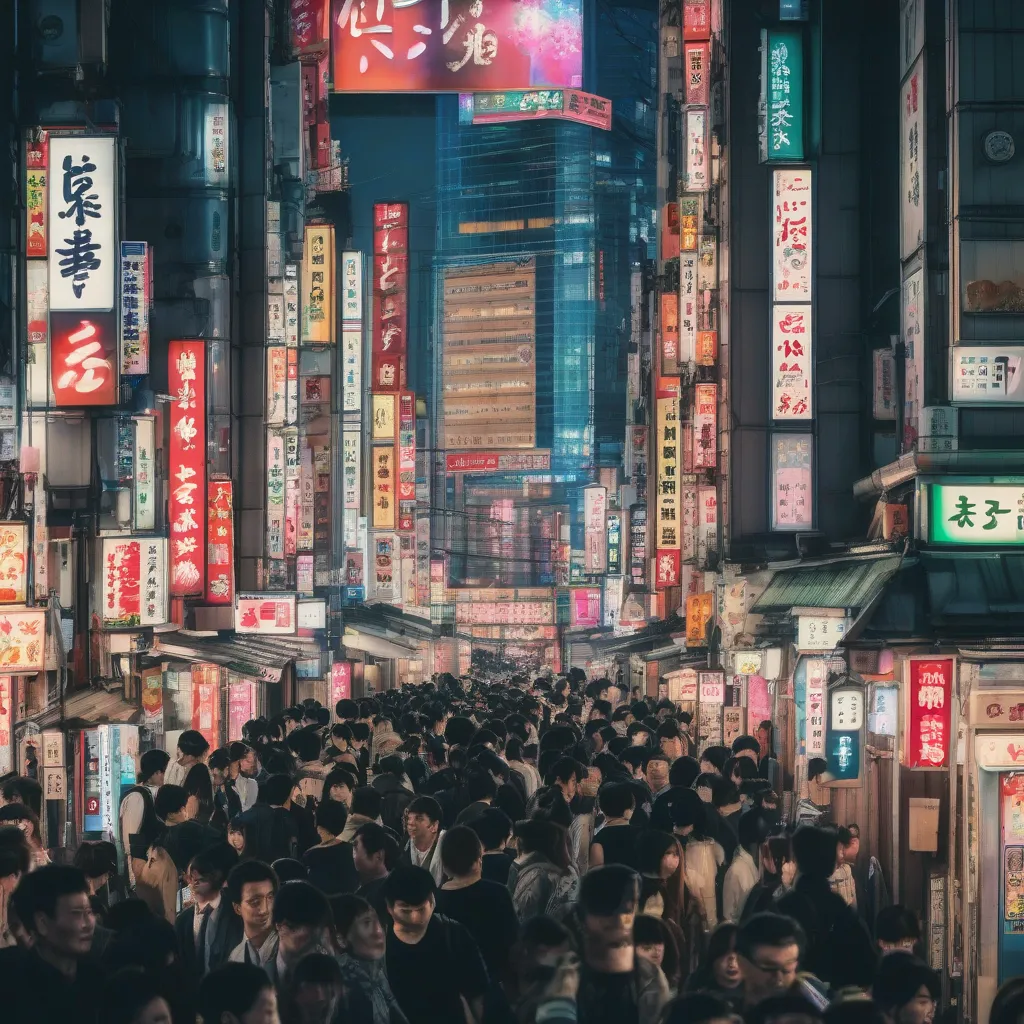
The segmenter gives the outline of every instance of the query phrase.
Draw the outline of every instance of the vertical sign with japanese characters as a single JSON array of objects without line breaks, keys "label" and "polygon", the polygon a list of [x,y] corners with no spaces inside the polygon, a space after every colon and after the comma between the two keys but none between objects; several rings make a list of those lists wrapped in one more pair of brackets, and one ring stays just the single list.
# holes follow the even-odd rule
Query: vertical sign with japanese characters
[{"label": "vertical sign with japanese characters", "polygon": [[155,416],[137,416],[135,420],[134,449],[133,528],[136,532],[154,531],[156,524],[155,456]]},{"label": "vertical sign with japanese characters", "polygon": [[695,469],[705,468],[714,469],[717,465],[717,384],[712,383],[696,384],[693,412],[693,464]]},{"label": "vertical sign with japanese characters", "polygon": [[602,573],[606,571],[608,562],[607,531],[606,513],[607,509],[607,489],[602,486],[590,486],[584,489],[584,517],[585,539],[584,568],[587,573]]},{"label": "vertical sign with japanese characters", "polygon": [[361,327],[363,312],[362,292],[363,288],[363,273],[362,252],[344,251],[342,259],[342,321],[344,326]]},{"label": "vertical sign with japanese characters", "polygon": [[762,30],[761,50],[762,54],[761,87],[758,118],[759,152],[761,162],[774,161],[801,161],[804,157],[803,32],[798,28]]},{"label": "vertical sign with japanese characters", "polygon": [[404,203],[376,203],[374,208],[373,299],[371,361],[371,391],[398,391],[404,384],[407,343],[408,259],[408,205]]},{"label": "vertical sign with japanese characters", "polygon": [[342,337],[343,412],[359,414],[362,407],[362,330],[344,327]]},{"label": "vertical sign with japanese characters", "polygon": [[697,490],[697,507],[698,511],[697,534],[697,565],[707,565],[709,555],[718,550],[718,497],[716,484],[700,485]]},{"label": "vertical sign with japanese characters", "polygon": [[140,375],[149,373],[150,330],[149,326],[151,293],[151,255],[148,244],[144,242],[122,242],[120,248],[120,339],[121,373],[127,375]]},{"label": "vertical sign with japanese characters", "polygon": [[656,434],[657,494],[655,508],[655,583],[660,588],[677,585],[680,571],[680,495],[679,490],[680,434],[678,380],[660,378],[656,400]]},{"label": "vertical sign with japanese characters", "polygon": [[310,224],[305,227],[300,306],[301,344],[330,344],[334,342],[335,320],[335,284],[334,275],[335,233],[333,225],[321,224]]},{"label": "vertical sign with japanese characters", "polygon": [[[682,366],[695,361],[698,318],[697,295],[697,269],[698,257],[696,251],[691,252],[683,251],[680,256],[680,290],[678,314],[678,361]],[[696,247],[696,235],[694,235],[694,250]]]},{"label": "vertical sign with japanese characters", "polygon": [[904,387],[904,425],[903,450],[907,451],[915,446],[918,438],[921,414],[924,403],[925,358],[924,339],[925,307],[925,277],[924,268],[919,266],[903,280],[901,290],[901,329],[905,350]]},{"label": "vertical sign with japanese characters", "polygon": [[284,333],[285,345],[292,350],[297,347],[299,343],[300,322],[299,269],[296,264],[286,264],[283,285]]},{"label": "vertical sign with japanese characters", "polygon": [[372,525],[374,529],[391,530],[395,528],[396,515],[395,510],[395,445],[374,446],[371,451],[373,478],[373,504]]},{"label": "vertical sign with japanese characters", "polygon": [[822,757],[825,752],[825,714],[824,703],[827,674],[826,661],[817,659],[806,659],[806,757]]},{"label": "vertical sign with japanese characters", "polygon": [[809,420],[813,417],[812,398],[812,309],[811,305],[775,304],[772,308],[771,332],[772,354],[772,393],[773,417],[776,421],[793,420]]},{"label": "vertical sign with japanese characters", "polygon": [[272,430],[267,432],[267,488],[266,541],[267,557],[272,558],[283,558],[285,554],[284,542],[285,522],[285,441],[282,432]]},{"label": "vertical sign with japanese characters", "polygon": [[901,256],[905,261],[921,246],[924,236],[925,198],[924,188],[925,132],[924,106],[925,102],[924,75],[925,58],[922,54],[915,62],[902,86],[900,121],[901,146],[900,155],[901,215]]},{"label": "vertical sign with japanese characters", "polygon": [[777,433],[772,434],[772,530],[783,531],[797,531],[812,529],[814,517],[813,490],[813,435],[805,433]]},{"label": "vertical sign with japanese characters", "polygon": [[234,547],[233,524],[233,482],[225,480],[210,480],[209,485],[207,560],[208,573],[206,587],[206,603],[212,605],[234,605]]},{"label": "vertical sign with japanese characters", "polygon": [[397,489],[398,507],[397,530],[403,533],[415,533],[416,489],[416,476],[415,393],[403,390],[398,397],[398,485]]},{"label": "vertical sign with japanese characters", "polygon": [[206,396],[205,392],[206,344],[203,340],[170,341],[168,348],[168,386],[172,399],[170,406],[169,484],[168,510],[170,531],[170,592],[172,596],[181,597],[202,593],[205,581],[206,441]]},{"label": "vertical sign with japanese characters", "polygon": [[812,293],[812,170],[808,168],[775,169],[772,174],[772,192],[773,302],[810,302]]},{"label": "vertical sign with japanese characters", "polygon": [[706,192],[709,186],[710,172],[708,153],[708,107],[687,108],[684,114],[684,189],[689,192]]},{"label": "vertical sign with japanese characters", "polygon": [[49,133],[40,129],[32,129],[26,143],[26,179],[25,192],[26,214],[26,256],[30,258],[45,258],[47,254],[47,190]]},{"label": "vertical sign with japanese characters", "polygon": [[117,141],[113,136],[51,135],[49,139],[48,204],[48,257],[50,310],[80,313],[114,310],[118,254],[115,248],[117,212],[115,198],[115,184],[117,180]]},{"label": "vertical sign with japanese characters", "polygon": [[299,453],[300,443],[298,429],[293,427],[283,431],[285,446],[285,557],[294,556],[297,552],[297,537],[301,503],[300,490],[300,457]]},{"label": "vertical sign with japanese characters", "polygon": [[710,68],[710,42],[687,42],[684,47],[684,56],[683,69],[686,101],[687,105],[707,106],[709,102]]}]

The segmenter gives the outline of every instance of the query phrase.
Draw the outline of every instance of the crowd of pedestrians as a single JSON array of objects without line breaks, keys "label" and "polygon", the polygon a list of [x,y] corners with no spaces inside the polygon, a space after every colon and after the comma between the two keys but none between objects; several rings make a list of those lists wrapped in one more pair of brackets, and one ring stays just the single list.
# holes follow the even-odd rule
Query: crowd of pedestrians
[{"label": "crowd of pedestrians", "polygon": [[[921,938],[914,914],[886,903],[876,862],[862,863],[857,826],[785,823],[780,810],[781,770],[772,753],[770,722],[725,746],[696,747],[689,715],[667,701],[644,701],[604,679],[589,683],[576,671],[565,677],[486,684],[446,675],[429,684],[338,703],[334,716],[313,701],[247,724],[242,740],[212,751],[200,732],[182,732],[174,751],[149,750],[141,755],[137,783],[123,794],[118,814],[123,850],[108,842],[82,843],[70,864],[50,864],[39,840],[40,793],[34,781],[15,778],[0,789],[0,981],[6,1020],[95,1024],[579,1024],[931,1024],[938,1011],[939,977],[914,955]],[[1013,1014],[1023,994],[1004,997]]]}]

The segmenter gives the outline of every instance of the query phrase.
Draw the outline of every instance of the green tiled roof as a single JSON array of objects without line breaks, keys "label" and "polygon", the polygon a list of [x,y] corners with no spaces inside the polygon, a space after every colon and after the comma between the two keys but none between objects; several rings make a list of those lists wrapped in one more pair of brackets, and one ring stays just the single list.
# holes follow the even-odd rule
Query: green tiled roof
[{"label": "green tiled roof", "polygon": [[789,568],[777,571],[768,586],[752,608],[752,612],[759,614],[786,612],[793,607],[836,608],[862,609],[870,603],[900,567],[903,558],[898,555],[887,555],[874,558],[860,558]]}]

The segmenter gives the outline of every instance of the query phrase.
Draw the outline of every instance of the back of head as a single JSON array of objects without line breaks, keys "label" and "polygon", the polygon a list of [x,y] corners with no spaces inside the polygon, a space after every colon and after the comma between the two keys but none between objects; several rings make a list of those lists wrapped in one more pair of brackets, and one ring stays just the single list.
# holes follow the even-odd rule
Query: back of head
[{"label": "back of head", "polygon": [[793,945],[797,945],[802,954],[805,947],[805,939],[802,927],[793,919],[784,915],[768,912],[762,912],[754,915],[741,925],[736,935],[736,951],[749,961],[753,961],[759,948],[767,947],[782,948]]},{"label": "back of head", "polygon": [[31,859],[31,851],[27,840],[22,830],[13,824],[0,825],[0,879],[9,878],[15,875],[23,875],[29,871]]},{"label": "back of head", "polygon": [[989,1017],[989,1024],[1016,1024],[1024,1014],[1024,977],[1017,977],[1006,982],[999,988],[993,1001]]},{"label": "back of head", "polygon": [[684,756],[675,760],[670,766],[669,779],[670,784],[684,788],[690,788],[700,773],[699,763],[694,757]]},{"label": "back of head", "polygon": [[200,731],[192,729],[187,729],[182,732],[178,739],[177,748],[180,754],[193,757],[200,758],[209,750],[210,744]]},{"label": "back of head", "polygon": [[251,1012],[265,991],[273,991],[273,985],[268,974],[259,966],[243,963],[226,963],[214,969],[201,980],[199,992],[198,1007],[202,1021],[221,1022],[228,1013],[236,1020],[240,1020]]},{"label": "back of head", "polygon": [[441,860],[446,873],[453,878],[465,878],[482,858],[483,849],[480,839],[470,827],[463,825],[454,827],[446,831],[441,842]]},{"label": "back of head", "polygon": [[661,1024],[707,1024],[733,1019],[733,1009],[721,999],[714,995],[703,993],[689,993],[675,998],[665,1009]]},{"label": "back of head", "polygon": [[283,922],[294,927],[304,926],[315,928],[324,928],[330,925],[330,908],[325,895],[308,881],[302,880],[293,880],[281,884],[275,897],[273,911],[273,920],[275,925]]},{"label": "back of head", "polygon": [[139,782],[144,784],[155,775],[166,770],[170,760],[170,756],[165,750],[153,749],[143,753],[140,758],[140,767],[138,775]]},{"label": "back of head", "polygon": [[745,1015],[746,1024],[766,1024],[783,1019],[798,1020],[802,1022],[821,1021],[823,1017],[822,1011],[805,996],[795,992],[784,992],[764,999]]},{"label": "back of head", "polygon": [[902,943],[915,943],[921,939],[920,923],[916,914],[907,907],[898,904],[894,904],[880,910],[876,917],[875,932],[876,940],[893,946]]},{"label": "back of head", "polygon": [[287,774],[272,774],[260,784],[258,792],[258,802],[274,806],[282,806],[286,804],[291,795],[294,785],[292,777]]},{"label": "back of head", "polygon": [[143,1010],[158,998],[167,999],[168,995],[160,981],[152,974],[139,967],[121,969],[109,977],[104,987],[103,1007],[104,1011],[104,1021],[108,1024],[132,1024],[143,1019],[141,1015]]},{"label": "back of head", "polygon": [[113,843],[107,841],[87,842],[81,844],[75,854],[73,861],[74,865],[82,870],[87,878],[94,879],[117,872],[117,850]]},{"label": "back of head", "polygon": [[837,840],[835,834],[817,826],[803,826],[794,833],[792,841],[793,853],[801,876],[818,879],[827,878],[836,870]]},{"label": "back of head", "polygon": [[580,917],[593,916],[609,916],[633,912],[636,907],[639,895],[639,877],[633,869],[621,864],[610,864],[590,870],[581,878],[577,908]]},{"label": "back of head", "polygon": [[15,776],[4,781],[0,786],[0,794],[6,804],[21,803],[33,810],[38,817],[42,812],[42,788],[36,780],[23,776]]},{"label": "back of head", "polygon": [[510,837],[512,830],[512,822],[509,816],[499,808],[493,807],[488,807],[470,821],[469,825],[478,836],[485,850],[495,850],[504,845]]},{"label": "back of head", "polygon": [[351,813],[361,815],[374,820],[381,814],[382,797],[379,791],[369,786],[364,786],[354,789],[352,799]]}]

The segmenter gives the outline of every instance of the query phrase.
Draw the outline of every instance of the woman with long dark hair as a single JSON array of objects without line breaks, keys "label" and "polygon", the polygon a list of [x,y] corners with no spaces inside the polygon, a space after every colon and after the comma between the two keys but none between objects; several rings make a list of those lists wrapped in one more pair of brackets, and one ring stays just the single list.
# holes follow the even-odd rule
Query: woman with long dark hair
[{"label": "woman with long dark hair", "polygon": [[741,1012],[743,1001],[742,979],[736,949],[737,925],[727,922],[718,926],[711,934],[706,953],[698,970],[690,976],[685,987],[687,992],[703,992],[717,996],[727,1003],[737,1012]]}]

